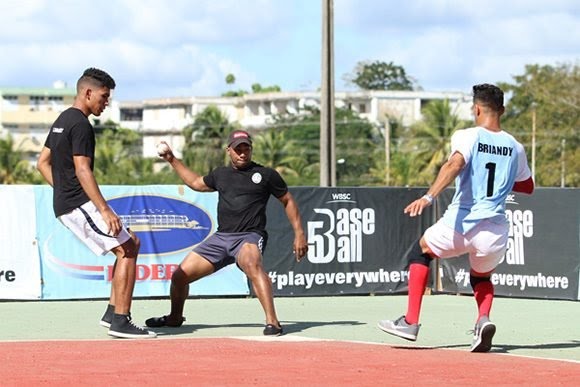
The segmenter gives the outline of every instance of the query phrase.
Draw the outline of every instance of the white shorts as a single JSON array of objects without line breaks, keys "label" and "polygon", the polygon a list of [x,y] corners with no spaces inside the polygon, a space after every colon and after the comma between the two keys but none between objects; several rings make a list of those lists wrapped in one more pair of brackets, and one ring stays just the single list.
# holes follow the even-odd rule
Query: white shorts
[{"label": "white shorts", "polygon": [[460,234],[446,224],[441,219],[425,231],[424,236],[426,242],[428,246],[435,255],[440,258],[447,258],[459,256],[468,253],[471,268],[476,272],[481,273],[486,273],[494,270],[501,261],[505,253],[507,246],[509,227],[507,222],[501,224],[492,222],[489,220],[482,220],[465,235]]},{"label": "white shorts", "polygon": [[88,202],[68,213],[60,216],[58,220],[71,231],[92,251],[98,255],[105,255],[114,248],[121,245],[132,238],[124,226],[117,237],[112,236],[107,234],[108,228],[100,213],[91,201]]}]

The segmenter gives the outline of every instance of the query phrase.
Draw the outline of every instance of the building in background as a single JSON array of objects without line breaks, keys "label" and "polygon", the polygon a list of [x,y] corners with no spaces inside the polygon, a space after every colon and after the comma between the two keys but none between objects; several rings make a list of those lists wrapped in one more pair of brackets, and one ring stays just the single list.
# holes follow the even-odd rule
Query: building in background
[{"label": "building in background", "polygon": [[[24,153],[29,161],[34,165],[43,146],[50,127],[60,113],[72,105],[76,94],[76,89],[67,87],[64,82],[55,82],[52,88],[0,88],[0,135],[11,134],[15,149]],[[94,125],[107,120],[118,121],[118,109],[114,100],[112,109],[107,109],[99,118],[91,117]]]},{"label": "building in background", "polygon": [[[209,106],[216,106],[232,123],[237,122],[244,128],[255,132],[270,127],[276,115],[285,114],[303,114],[311,107],[320,108],[320,92],[274,92],[250,94],[239,97],[188,97],[153,99],[119,102],[114,99],[100,117],[90,117],[96,127],[110,120],[122,127],[136,131],[143,135],[143,148],[142,153],[144,157],[156,157],[156,144],[162,140],[167,141],[179,157],[184,143],[182,131],[185,126],[193,123],[195,116]],[[35,161],[42,147],[50,126],[59,114],[73,103],[75,90],[58,81],[53,88],[40,89],[22,88],[0,88],[1,103],[0,108],[0,128],[12,135],[16,148],[25,152],[31,161]],[[348,108],[378,126],[384,126],[388,119],[396,119],[404,126],[409,126],[422,119],[422,108],[432,100],[449,100],[452,111],[461,119],[471,120],[471,95],[459,92],[397,91],[356,91],[335,93],[336,108]]]}]

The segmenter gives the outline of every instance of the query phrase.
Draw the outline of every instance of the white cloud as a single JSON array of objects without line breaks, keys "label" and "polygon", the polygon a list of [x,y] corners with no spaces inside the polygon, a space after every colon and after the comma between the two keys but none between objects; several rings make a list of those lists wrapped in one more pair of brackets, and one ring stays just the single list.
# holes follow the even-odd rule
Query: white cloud
[{"label": "white cloud", "polygon": [[[234,89],[249,89],[252,83],[277,84],[285,90],[314,89],[319,86],[321,62],[321,2],[314,0],[281,1],[277,0],[102,0],[98,2],[86,0],[2,0],[0,4],[0,86],[50,86],[54,80],[63,80],[72,85],[85,67],[102,67],[114,76],[118,84],[116,95],[120,100],[190,95],[218,95],[231,88],[224,81],[226,74],[233,73],[237,80]],[[488,0],[484,3],[460,0],[335,0],[335,73],[337,90],[345,88],[340,78],[362,60],[392,61],[402,66],[426,89],[467,89],[480,79],[510,81],[511,75],[523,72],[525,64],[575,61],[580,55],[580,2],[569,0],[512,0]]]},{"label": "white cloud", "polygon": [[373,7],[364,7],[365,3],[352,0],[336,0],[337,24],[334,31],[343,29],[365,42],[357,60],[377,60],[392,61],[406,69],[408,74],[415,77],[425,89],[453,89],[468,90],[472,84],[482,81],[511,81],[513,75],[523,73],[525,64],[552,64],[577,61],[580,56],[580,2],[568,0],[558,0],[551,2],[536,0],[519,0],[511,1],[489,0],[484,3],[456,0],[419,0],[402,2],[386,1],[375,3]]}]

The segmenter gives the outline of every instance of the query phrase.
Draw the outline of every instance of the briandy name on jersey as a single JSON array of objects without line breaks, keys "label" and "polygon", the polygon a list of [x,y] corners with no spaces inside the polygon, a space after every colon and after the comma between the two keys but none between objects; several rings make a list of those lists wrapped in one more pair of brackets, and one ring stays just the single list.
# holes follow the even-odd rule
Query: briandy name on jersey
[{"label": "briandy name on jersey", "polygon": [[500,146],[490,145],[488,144],[478,143],[478,152],[488,153],[498,155],[507,156],[511,156],[513,151],[513,147]]}]

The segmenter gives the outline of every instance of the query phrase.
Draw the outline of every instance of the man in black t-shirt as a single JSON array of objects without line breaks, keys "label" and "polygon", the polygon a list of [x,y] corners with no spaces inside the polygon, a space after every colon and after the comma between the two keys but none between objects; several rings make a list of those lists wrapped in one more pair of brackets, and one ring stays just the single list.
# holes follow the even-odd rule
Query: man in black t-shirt
[{"label": "man in black t-shirt", "polygon": [[93,174],[95,147],[95,134],[92,126],[88,119],[90,115],[99,116],[109,104],[111,90],[115,88],[115,82],[111,76],[100,69],[88,68],[77,82],[77,93],[72,107],[61,113],[52,126],[38,160],[37,167],[44,178],[53,188],[53,205],[55,216],[97,255],[104,255],[111,251],[117,256],[113,269],[111,293],[108,307],[99,324],[109,329],[109,335],[124,338],[145,338],[156,337],[155,333],[134,325],[131,319],[130,310],[136,273],[136,261],[139,249],[139,240],[133,233],[123,227],[120,219],[105,201]]},{"label": "man in black t-shirt", "polygon": [[180,160],[175,157],[166,143],[162,141],[160,156],[170,163],[184,183],[195,191],[205,192],[218,191],[218,231],[197,246],[185,258],[172,276],[170,293],[171,301],[171,311],[169,315],[151,318],[146,321],[148,327],[180,327],[184,321],[183,310],[185,301],[189,294],[189,283],[211,274],[229,264],[236,263],[249,279],[266,315],[266,325],[263,331],[264,335],[279,335],[284,332],[275,312],[273,299],[272,284],[262,265],[262,253],[267,243],[266,220],[266,206],[271,194],[282,203],[295,234],[293,246],[296,259],[300,261],[307,253],[308,247],[298,207],[285,182],[276,170],[252,162],[252,139],[246,131],[236,130],[229,135],[226,151],[231,161],[230,166],[218,167],[203,177],[188,169]]}]

